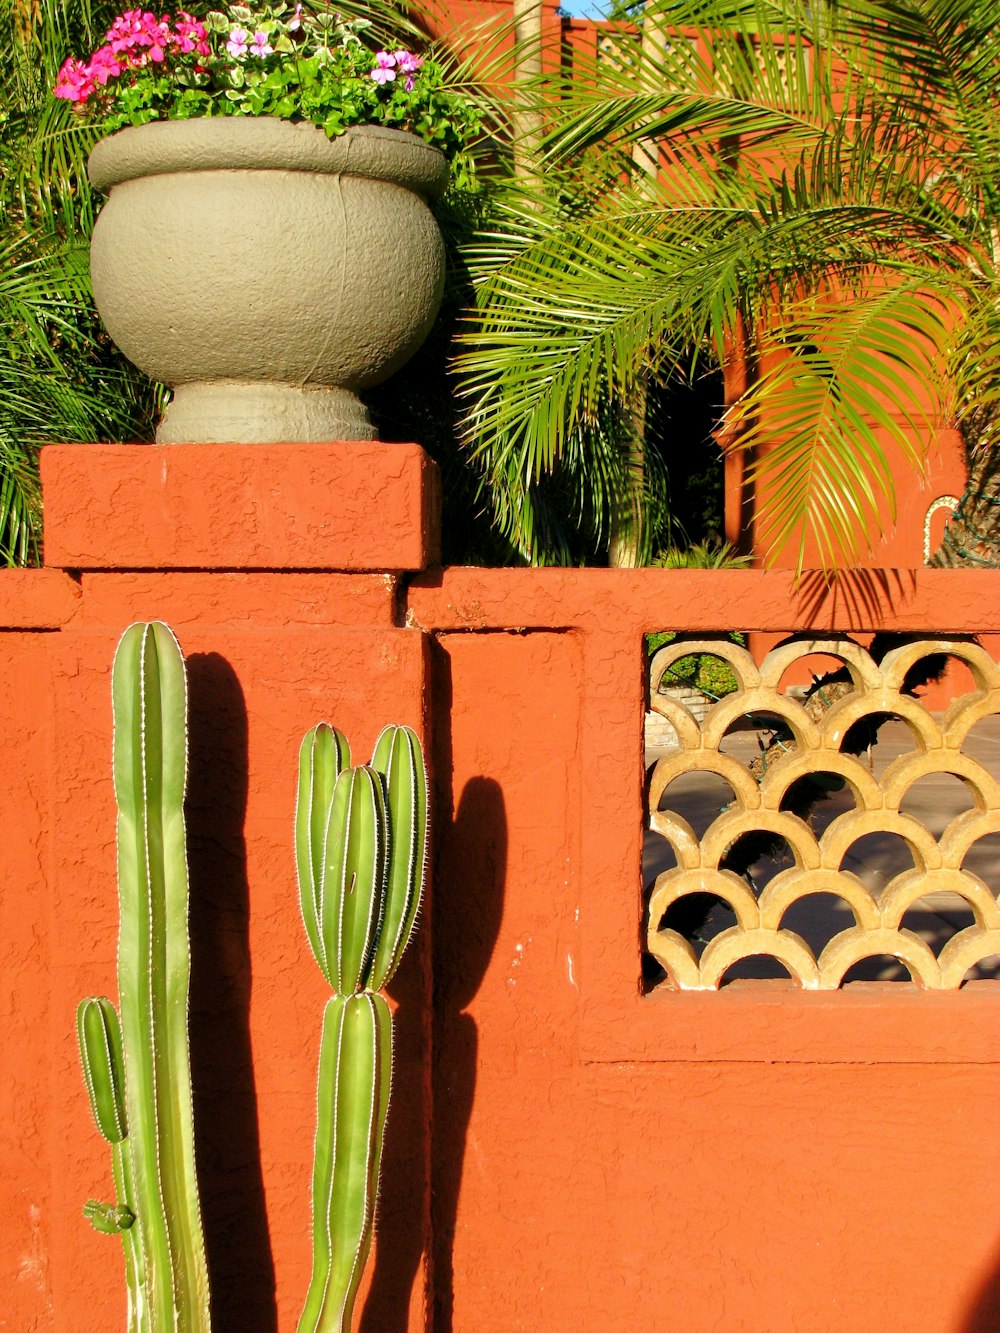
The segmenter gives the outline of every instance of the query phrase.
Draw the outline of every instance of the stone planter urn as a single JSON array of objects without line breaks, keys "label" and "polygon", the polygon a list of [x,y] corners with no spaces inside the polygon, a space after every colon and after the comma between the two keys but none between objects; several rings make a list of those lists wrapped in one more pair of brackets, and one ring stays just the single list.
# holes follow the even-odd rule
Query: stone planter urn
[{"label": "stone planter urn", "polygon": [[269,118],[228,117],[158,122],[121,131],[97,143],[88,161],[91,183],[109,194],[92,234],[91,271],[97,308],[112,339],[141,370],[172,388],[174,396],[155,435],[158,443],[262,443],[374,439],[376,434],[358,393],[384,380],[408,360],[429,332],[441,300],[444,277],[444,244],[427,202],[445,189],[448,167],[441,153],[410,134],[380,127],[358,127],[330,141],[319,127]]}]

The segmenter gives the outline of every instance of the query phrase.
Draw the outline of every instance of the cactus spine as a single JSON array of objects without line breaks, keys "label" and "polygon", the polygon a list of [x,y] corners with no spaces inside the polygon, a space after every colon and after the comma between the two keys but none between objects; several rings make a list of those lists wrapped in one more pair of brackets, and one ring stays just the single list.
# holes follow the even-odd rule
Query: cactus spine
[{"label": "cactus spine", "polygon": [[322,972],[336,993],[325,1008],[319,1060],[317,1124],[313,1179],[313,1272],[298,1333],[349,1333],[357,1289],[370,1251],[392,1062],[391,1010],[378,992],[395,972],[413,929],[424,883],[428,826],[427,781],[419,739],[409,727],[387,727],[378,738],[371,764],[351,768],[347,739],[324,722],[305,735],[300,751],[296,825],[296,857],[301,907],[308,940]]},{"label": "cactus spine", "polygon": [[129,1328],[136,1333],[199,1333],[210,1328],[208,1280],[196,1179],[188,1034],[190,952],[187,926],[188,884],[183,804],[187,773],[187,686],[183,657],[171,630],[161,623],[138,623],[127,629],[117,648],[112,675],[120,917],[118,971],[121,1023],[108,999],[84,1000],[77,1015],[86,1083],[97,1125],[111,1143],[118,1206],[87,1205],[86,1212],[101,1230],[122,1230],[130,1299]]}]

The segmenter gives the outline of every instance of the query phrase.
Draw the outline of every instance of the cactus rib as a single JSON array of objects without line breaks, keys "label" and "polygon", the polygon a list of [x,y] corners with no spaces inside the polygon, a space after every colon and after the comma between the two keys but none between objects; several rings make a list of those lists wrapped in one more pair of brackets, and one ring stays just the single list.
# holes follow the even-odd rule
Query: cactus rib
[{"label": "cactus rib", "polygon": [[388,849],[384,793],[379,775],[367,765],[345,770],[337,779],[330,810],[321,890],[322,928],[328,954],[332,952],[336,962],[332,970],[335,990],[343,996],[362,989],[382,917]]},{"label": "cactus rib", "polygon": [[316,960],[329,984],[335,984],[321,928],[321,890],[329,809],[335,783],[341,771],[350,765],[350,749],[345,737],[326,723],[320,723],[304,735],[299,754],[299,774],[296,804],[296,860],[300,905],[308,940]]},{"label": "cactus rib", "polygon": [[386,786],[390,852],[385,898],[384,918],[375,950],[368,985],[373,990],[379,990],[387,984],[398,966],[413,929],[421,899],[426,869],[428,814],[428,791],[420,741],[410,727],[390,726],[383,730],[376,743],[371,765],[383,775]]}]

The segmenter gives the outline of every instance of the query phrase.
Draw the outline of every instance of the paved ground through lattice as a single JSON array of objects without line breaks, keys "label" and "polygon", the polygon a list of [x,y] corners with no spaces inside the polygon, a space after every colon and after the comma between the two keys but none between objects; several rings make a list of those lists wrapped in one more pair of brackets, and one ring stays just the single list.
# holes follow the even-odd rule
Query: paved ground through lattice
[{"label": "paved ground through lattice", "polygon": [[[933,835],[939,836],[953,817],[974,804],[960,780],[946,774],[933,774],[916,784],[901,808],[919,818]],[[904,843],[893,834],[873,834],[855,844],[843,866],[858,875],[873,893],[913,862]],[[782,924],[802,936],[817,955],[832,936],[853,924],[853,915],[845,903],[828,895],[812,895],[791,906]],[[953,893],[928,894],[905,917],[905,925],[925,939],[935,954],[956,931],[973,923],[969,903]],[[731,797],[726,785],[709,774],[690,774],[671,785],[669,805],[701,834]],[[994,776],[1000,778],[1000,717],[993,715],[976,726],[962,749],[981,762]],[[913,749],[912,734],[903,722],[889,722],[883,727],[871,755],[872,770],[878,779],[897,756]],[[1000,889],[1000,835],[984,838],[971,849],[964,865],[982,878],[995,895]],[[671,849],[663,838],[646,830],[643,861],[644,886],[648,889],[658,873],[676,864]],[[895,960],[879,957],[860,962],[851,969],[846,980],[909,980],[907,969]],[[730,733],[721,748],[748,764],[769,733],[748,729]],[[731,969],[726,979],[786,977],[784,970],[771,959],[754,956]],[[834,793],[814,810],[812,822],[817,835],[838,815],[853,807],[849,792]],[[699,936],[706,943],[734,923],[732,912],[721,906],[713,910]],[[754,868],[754,881],[758,890],[792,862],[790,858],[759,863]],[[1000,977],[1000,958],[985,959],[975,972],[978,977]],[[646,750],[647,767],[668,750],[656,748]]]}]

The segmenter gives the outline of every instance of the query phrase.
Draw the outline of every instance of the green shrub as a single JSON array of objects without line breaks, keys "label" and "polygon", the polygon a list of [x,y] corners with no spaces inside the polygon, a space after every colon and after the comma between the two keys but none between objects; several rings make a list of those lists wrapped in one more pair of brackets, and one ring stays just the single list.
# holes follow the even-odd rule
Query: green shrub
[{"label": "green shrub", "polygon": [[[712,653],[700,652],[679,658],[662,677],[661,687],[673,685],[686,685],[697,689],[713,700],[721,698],[737,690],[740,686],[730,665]],[[647,634],[646,639],[647,651],[650,657],[660,648],[678,639],[676,632],[663,631]],[[732,632],[727,636],[729,641],[740,644],[746,641],[740,632]]]}]

